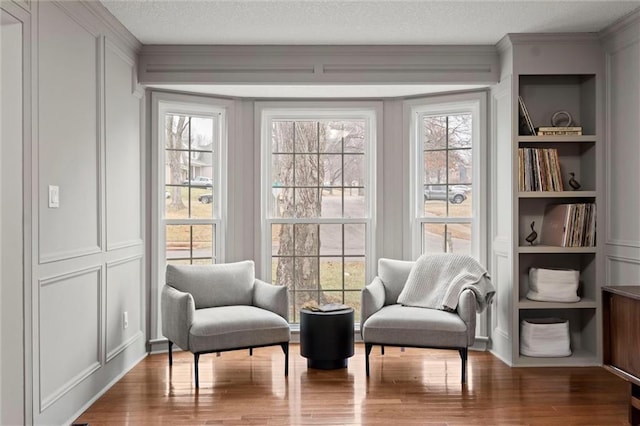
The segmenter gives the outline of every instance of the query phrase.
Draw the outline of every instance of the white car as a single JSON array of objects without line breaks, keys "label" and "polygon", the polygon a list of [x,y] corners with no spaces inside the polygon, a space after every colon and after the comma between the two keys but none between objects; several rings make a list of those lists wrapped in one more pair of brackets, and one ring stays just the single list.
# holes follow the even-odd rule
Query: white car
[{"label": "white car", "polygon": [[212,179],[210,177],[202,176],[197,176],[190,180],[185,180],[181,183],[184,185],[199,186],[208,187],[212,187],[213,183]]}]

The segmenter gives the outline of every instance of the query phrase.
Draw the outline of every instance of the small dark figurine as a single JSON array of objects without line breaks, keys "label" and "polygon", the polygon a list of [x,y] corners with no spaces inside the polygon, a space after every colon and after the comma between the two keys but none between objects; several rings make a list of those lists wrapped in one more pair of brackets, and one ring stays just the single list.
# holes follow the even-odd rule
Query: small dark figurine
[{"label": "small dark figurine", "polygon": [[538,235],[534,228],[535,222],[536,221],[532,221],[531,226],[530,224],[532,232],[524,239],[528,242],[533,246],[535,241],[536,240]]},{"label": "small dark figurine", "polygon": [[578,190],[581,188],[581,184],[575,179],[575,173],[571,172],[568,174],[570,175],[569,184],[574,190]]}]

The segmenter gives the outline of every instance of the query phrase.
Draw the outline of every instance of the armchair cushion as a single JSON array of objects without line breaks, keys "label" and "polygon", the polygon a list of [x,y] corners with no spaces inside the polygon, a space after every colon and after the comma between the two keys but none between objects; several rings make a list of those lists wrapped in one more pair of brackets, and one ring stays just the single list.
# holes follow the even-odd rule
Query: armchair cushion
[{"label": "armchair cushion", "polygon": [[234,263],[207,265],[167,265],[166,278],[167,285],[192,295],[197,309],[220,306],[239,305],[252,305],[253,288],[255,277],[254,261],[244,261]]},{"label": "armchair cushion", "polygon": [[266,309],[279,315],[287,321],[288,321],[289,310],[288,297],[288,288],[285,286],[278,286],[267,283],[256,278],[254,285],[253,296],[253,305],[260,308]]},{"label": "armchair cushion", "polygon": [[288,342],[290,338],[290,331],[288,322],[278,314],[253,306],[228,306],[196,310],[192,326],[189,335],[190,351],[195,352],[208,352],[238,348],[267,345],[277,342]]},{"label": "armchair cushion", "polygon": [[378,262],[378,275],[382,281],[385,289],[385,305],[393,304],[397,303],[397,300],[405,285],[405,283],[410,273],[415,262],[390,259],[380,258]]},{"label": "armchair cushion", "polygon": [[467,327],[463,320],[455,313],[439,310],[405,306],[397,304],[383,307],[366,321],[363,328],[363,341],[380,344],[422,347],[433,347],[454,348],[467,346]]}]

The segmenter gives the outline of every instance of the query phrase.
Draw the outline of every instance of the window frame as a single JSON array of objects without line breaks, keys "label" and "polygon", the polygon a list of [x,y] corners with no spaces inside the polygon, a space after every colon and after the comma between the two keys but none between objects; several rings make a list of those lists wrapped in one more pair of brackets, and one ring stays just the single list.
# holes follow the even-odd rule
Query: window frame
[{"label": "window frame", "polygon": [[[261,231],[259,253],[260,266],[259,270],[263,278],[268,282],[272,281],[271,261],[272,257],[271,234],[271,226],[275,223],[308,224],[338,224],[365,223],[365,286],[369,283],[375,274],[377,237],[376,216],[378,198],[376,189],[378,164],[377,153],[381,133],[382,117],[382,103],[377,101],[367,102],[340,101],[272,101],[270,102],[256,102],[255,112],[256,132],[259,136],[260,162],[259,193],[260,213],[260,227]],[[271,123],[275,120],[286,120],[290,121],[301,120],[365,120],[369,137],[365,141],[364,164],[365,164],[364,187],[366,200],[364,218],[337,217],[333,218],[279,218],[273,215],[271,178],[272,174]],[[291,323],[294,328],[298,325]]]},{"label": "window frame", "polygon": [[[198,96],[152,91],[151,96],[151,210],[151,288],[152,292],[151,313],[151,329],[159,339],[162,335],[161,328],[160,301],[161,290],[165,283],[166,257],[166,225],[211,225],[215,227],[213,263],[222,263],[225,259],[225,246],[227,230],[227,201],[228,183],[227,158],[229,131],[232,127],[233,103],[229,100]],[[211,218],[166,219],[164,205],[166,185],[165,168],[165,160],[166,148],[164,140],[164,118],[166,113],[181,114],[198,117],[219,115],[219,124],[218,139],[214,144],[212,157],[213,181],[212,193],[216,195]]]},{"label": "window frame", "polygon": [[[486,252],[487,230],[486,213],[487,197],[486,173],[487,167],[487,100],[486,91],[437,96],[405,101],[405,111],[409,117],[409,145],[410,149],[409,162],[409,210],[411,215],[410,236],[410,253],[414,260],[422,254],[422,228],[425,223],[471,223],[471,256],[485,264],[487,256]],[[467,218],[448,217],[432,218],[424,216],[424,201],[422,180],[424,175],[423,144],[421,133],[422,117],[433,115],[452,115],[461,113],[471,113],[472,117],[472,194],[471,217]]]}]

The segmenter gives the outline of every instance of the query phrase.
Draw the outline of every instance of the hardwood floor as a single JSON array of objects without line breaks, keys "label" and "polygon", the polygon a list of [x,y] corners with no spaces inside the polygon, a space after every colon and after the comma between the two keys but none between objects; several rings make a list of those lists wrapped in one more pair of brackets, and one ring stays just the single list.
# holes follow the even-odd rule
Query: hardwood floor
[{"label": "hardwood floor", "polygon": [[252,357],[245,351],[203,355],[200,360],[200,390],[193,387],[193,356],[189,353],[175,353],[173,369],[168,368],[167,354],[151,355],[139,364],[77,419],[75,423],[88,423],[92,426],[125,424],[234,425],[477,425],[627,425],[628,384],[602,368],[510,368],[487,352],[469,352],[468,381],[464,387],[460,383],[460,361],[457,351],[385,348],[385,355],[381,357],[379,347],[374,347],[371,357],[371,377],[366,380],[363,344],[356,344],[356,355],[349,360],[348,370],[308,370],[296,344],[291,344],[289,376],[284,378],[284,355],[279,347],[255,349]]}]

